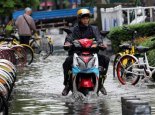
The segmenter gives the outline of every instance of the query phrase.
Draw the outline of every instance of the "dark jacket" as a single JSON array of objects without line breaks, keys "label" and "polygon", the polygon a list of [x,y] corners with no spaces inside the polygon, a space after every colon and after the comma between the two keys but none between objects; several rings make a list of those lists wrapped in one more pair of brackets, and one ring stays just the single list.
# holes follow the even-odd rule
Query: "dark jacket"
[{"label": "dark jacket", "polygon": [[[71,43],[75,40],[86,38],[93,39],[99,44],[102,43],[102,37],[97,27],[95,26],[90,25],[88,26],[77,25],[75,26],[71,29],[72,33],[68,35],[67,36],[65,40],[65,42],[70,42]],[[69,55],[73,55],[73,49],[70,49],[68,53]]]},{"label": "dark jacket", "polygon": [[77,25],[76,26],[72,28],[72,34],[68,35],[67,36],[65,42],[69,42],[72,43],[72,41],[85,38],[90,38],[90,39],[94,38],[95,42],[96,40],[98,44],[102,43],[102,37],[97,27],[96,26],[92,26],[90,25],[86,27],[87,26],[83,26]]}]

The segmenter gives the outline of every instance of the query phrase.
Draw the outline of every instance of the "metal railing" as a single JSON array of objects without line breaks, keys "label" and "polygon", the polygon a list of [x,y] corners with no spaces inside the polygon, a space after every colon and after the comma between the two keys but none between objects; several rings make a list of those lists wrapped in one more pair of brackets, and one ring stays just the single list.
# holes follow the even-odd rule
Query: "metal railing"
[{"label": "metal railing", "polygon": [[108,31],[112,28],[118,26],[122,26],[124,24],[133,24],[146,22],[146,19],[150,22],[154,21],[154,12],[155,6],[145,7],[136,7],[124,8],[120,5],[115,7],[109,8],[102,8],[100,9],[101,11],[102,30],[107,31]]}]

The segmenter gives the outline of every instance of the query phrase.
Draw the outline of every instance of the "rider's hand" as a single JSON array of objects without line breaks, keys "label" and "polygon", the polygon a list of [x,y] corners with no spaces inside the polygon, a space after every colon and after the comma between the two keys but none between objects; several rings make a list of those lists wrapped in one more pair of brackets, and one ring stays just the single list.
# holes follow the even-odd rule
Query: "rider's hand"
[{"label": "rider's hand", "polygon": [[90,47],[95,48],[97,47],[97,44],[94,44]]},{"label": "rider's hand", "polygon": [[70,42],[66,42],[65,41],[64,46],[70,46],[72,44]]},{"label": "rider's hand", "polygon": [[107,44],[100,43],[99,46],[100,47],[107,48]]},{"label": "rider's hand", "polygon": [[64,50],[69,50],[69,49],[71,45],[71,43],[69,42],[65,42],[64,45]]}]

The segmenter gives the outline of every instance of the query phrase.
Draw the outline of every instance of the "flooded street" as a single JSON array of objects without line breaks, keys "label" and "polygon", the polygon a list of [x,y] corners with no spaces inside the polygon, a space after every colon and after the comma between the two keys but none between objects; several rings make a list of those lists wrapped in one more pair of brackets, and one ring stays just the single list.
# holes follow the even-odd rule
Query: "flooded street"
[{"label": "flooded street", "polygon": [[70,92],[68,96],[65,97],[61,95],[61,93],[64,87],[63,84],[63,77],[62,64],[66,57],[66,53],[59,53],[64,51],[57,49],[53,56],[48,57],[46,60],[42,60],[35,62],[31,65],[27,67],[25,67],[23,71],[18,74],[16,82],[10,103],[10,107],[9,111],[10,115],[121,115],[121,96],[128,96],[133,95],[139,97],[143,100],[149,101],[151,107],[155,107],[155,84],[151,82],[152,83],[144,83],[140,82],[135,86],[121,86],[117,79],[114,79],[112,73],[112,64],[110,63],[108,74],[107,78],[105,82],[105,87],[107,90],[108,95],[102,95],[100,92],[98,98],[90,98],[85,101],[77,101],[72,98],[72,93]]}]

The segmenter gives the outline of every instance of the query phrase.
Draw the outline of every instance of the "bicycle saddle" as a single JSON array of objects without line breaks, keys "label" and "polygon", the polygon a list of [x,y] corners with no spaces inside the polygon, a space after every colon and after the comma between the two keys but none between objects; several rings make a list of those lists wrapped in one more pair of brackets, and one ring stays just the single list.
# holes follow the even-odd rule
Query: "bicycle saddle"
[{"label": "bicycle saddle", "polygon": [[121,44],[123,45],[119,45],[119,48],[127,50],[131,50],[131,48],[132,48],[130,44]]},{"label": "bicycle saddle", "polygon": [[150,48],[148,47],[141,46],[137,46],[136,49],[136,51],[140,52],[138,53],[143,53],[148,51]]},{"label": "bicycle saddle", "polygon": [[4,40],[10,42],[8,41],[13,41],[13,38],[11,37],[7,37],[9,38],[5,38]]}]

